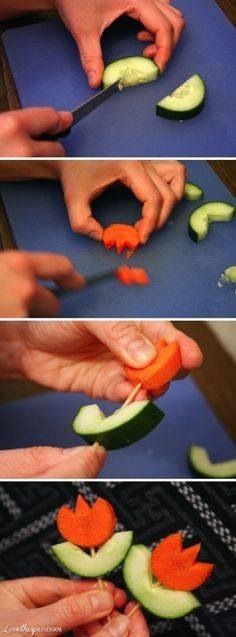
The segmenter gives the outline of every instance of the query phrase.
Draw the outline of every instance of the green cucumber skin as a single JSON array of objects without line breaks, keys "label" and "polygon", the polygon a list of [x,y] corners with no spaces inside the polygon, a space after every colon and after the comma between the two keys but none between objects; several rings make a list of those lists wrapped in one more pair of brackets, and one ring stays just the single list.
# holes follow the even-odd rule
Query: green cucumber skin
[{"label": "green cucumber skin", "polygon": [[170,119],[172,120],[179,121],[191,119],[197,116],[203,109],[205,105],[205,97],[202,102],[196,107],[195,108],[188,111],[172,111],[168,109],[162,107],[157,104],[156,107],[156,115],[166,119]]},{"label": "green cucumber skin", "polygon": [[[131,543],[127,550],[127,552],[123,555],[121,560],[117,563],[115,567],[113,567],[111,571],[109,570],[99,571],[99,575],[93,576],[90,578],[87,573],[85,574],[81,572],[80,573],[74,572],[74,574],[78,575],[81,577],[85,577],[88,579],[94,579],[97,577],[104,577],[106,576],[121,564],[123,563],[129,551],[133,541],[133,533],[132,531]],[[54,550],[54,546],[51,546],[51,551],[58,561],[63,566],[68,570],[71,572],[67,565],[66,561],[58,557],[56,550]]]},{"label": "green cucumber skin", "polygon": [[[191,218],[192,214],[199,208],[195,208],[195,210],[193,210],[189,216],[188,225],[188,233],[191,239],[196,243],[200,243],[201,241],[202,240],[198,238],[198,234],[193,229],[191,225]],[[230,221],[234,220],[233,219],[236,215],[236,207],[235,207]],[[209,204],[214,203],[214,201],[210,201],[206,203]],[[224,203],[226,202],[221,202]],[[218,223],[217,221],[216,223]]]},{"label": "green cucumber skin", "polygon": [[[108,450],[114,450],[123,448],[129,446],[143,438],[159,425],[161,421],[164,417],[164,413],[152,403],[150,402],[141,413],[136,415],[135,418],[130,420],[126,425],[122,425],[118,428],[99,434],[90,434],[81,436],[87,443],[91,445],[97,442]],[[149,424],[145,423],[146,417],[149,421]]]},{"label": "green cucumber skin", "polygon": [[[190,446],[187,451],[187,463],[192,473],[197,477],[201,477],[219,480],[219,477],[210,475],[206,472],[202,471],[196,469],[195,465],[193,465],[191,455],[191,446]],[[220,478],[221,480],[226,479],[224,480],[236,478],[236,472],[235,474],[229,477],[224,478],[221,476]]]}]

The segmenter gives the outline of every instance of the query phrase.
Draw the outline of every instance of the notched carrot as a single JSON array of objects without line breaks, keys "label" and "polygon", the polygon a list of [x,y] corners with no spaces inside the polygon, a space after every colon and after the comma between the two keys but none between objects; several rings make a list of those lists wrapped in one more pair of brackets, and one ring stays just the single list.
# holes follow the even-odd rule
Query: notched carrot
[{"label": "notched carrot", "polygon": [[179,346],[177,342],[166,344],[162,338],[156,345],[157,355],[156,359],[146,367],[141,369],[135,369],[125,365],[125,372],[128,379],[134,386],[141,381],[143,388],[153,393],[159,390],[162,386],[171,381],[181,368],[181,358]]},{"label": "notched carrot", "polygon": [[117,249],[118,254],[121,254],[126,248],[133,253],[136,250],[140,243],[140,238],[138,232],[135,227],[130,225],[124,224],[112,224],[105,229],[103,233],[103,241],[106,248],[110,249],[114,247]]},{"label": "notched carrot", "polygon": [[126,265],[122,266],[121,266],[116,270],[116,274],[118,278],[123,284],[128,285],[136,284],[141,286],[149,284],[150,282],[149,276],[145,270],[141,268],[132,268]]},{"label": "notched carrot", "polygon": [[183,538],[181,532],[173,534],[162,540],[152,553],[151,562],[151,570],[156,579],[163,585],[173,590],[186,591],[190,591],[195,589],[202,585],[210,576],[214,568],[213,564],[201,562],[196,562],[201,546],[201,542],[186,549],[182,547]]},{"label": "notched carrot", "polygon": [[65,506],[60,507],[57,517],[57,523],[58,529],[64,539],[83,548],[95,548],[105,543],[114,533],[116,522],[116,517],[115,512],[111,504],[102,498],[98,498],[93,506],[89,505],[82,496],[78,496],[75,511]]}]

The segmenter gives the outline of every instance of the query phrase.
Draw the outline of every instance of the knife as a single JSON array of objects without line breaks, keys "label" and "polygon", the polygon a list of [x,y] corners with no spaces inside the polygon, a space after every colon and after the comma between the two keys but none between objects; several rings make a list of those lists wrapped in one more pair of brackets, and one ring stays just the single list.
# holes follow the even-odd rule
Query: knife
[{"label": "knife", "polygon": [[119,80],[108,87],[104,89],[72,111],[73,121],[71,127],[70,127],[59,133],[54,135],[52,134],[44,134],[38,138],[42,141],[56,141],[61,138],[67,137],[71,133],[71,128],[79,122],[90,113],[102,104],[111,96],[118,91],[123,91],[123,86],[120,80]]},{"label": "knife", "polygon": [[[97,274],[90,277],[85,278],[84,281],[84,287],[107,279],[112,278],[117,275],[117,268],[116,270],[112,270]],[[77,293],[81,291],[81,288],[67,289],[63,288],[59,286],[54,286],[56,287],[48,287],[47,289],[55,295],[58,299],[73,294]]]}]

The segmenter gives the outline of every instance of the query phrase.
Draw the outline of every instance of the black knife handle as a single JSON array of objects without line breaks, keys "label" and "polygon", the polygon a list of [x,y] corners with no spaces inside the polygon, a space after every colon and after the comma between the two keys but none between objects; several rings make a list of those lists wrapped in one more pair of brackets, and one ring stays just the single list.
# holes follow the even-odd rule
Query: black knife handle
[{"label": "black knife handle", "polygon": [[56,134],[52,134],[46,133],[37,138],[37,141],[44,141],[55,142],[61,139],[68,137],[71,132],[72,128],[71,126],[63,131],[60,131],[62,132]]}]

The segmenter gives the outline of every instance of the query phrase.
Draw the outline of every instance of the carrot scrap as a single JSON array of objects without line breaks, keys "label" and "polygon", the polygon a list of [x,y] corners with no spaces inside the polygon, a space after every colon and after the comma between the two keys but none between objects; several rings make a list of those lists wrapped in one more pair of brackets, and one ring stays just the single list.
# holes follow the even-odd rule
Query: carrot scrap
[{"label": "carrot scrap", "polygon": [[182,547],[183,538],[181,532],[167,536],[152,552],[151,563],[151,567],[152,573],[161,584],[171,589],[182,591],[190,591],[202,585],[211,575],[215,564],[200,562],[196,562],[197,557],[201,548],[201,542],[186,549]]},{"label": "carrot scrap", "polygon": [[109,249],[116,247],[118,254],[120,254],[126,249],[130,250],[132,253],[136,250],[140,243],[140,238],[137,229],[133,226],[125,224],[112,224],[105,229],[103,233],[103,241],[106,248]]},{"label": "carrot scrap", "polygon": [[93,506],[89,505],[82,496],[79,496],[76,503],[75,512],[63,505],[59,510],[57,517],[57,523],[58,529],[64,539],[83,548],[95,548],[105,543],[114,533],[116,522],[116,516],[112,505],[103,498],[98,498]]},{"label": "carrot scrap", "polygon": [[179,346],[177,342],[166,344],[163,339],[156,344],[157,356],[154,361],[144,368],[136,369],[126,366],[125,367],[125,372],[128,379],[134,386],[139,382],[141,382],[144,389],[154,393],[171,380],[178,372],[181,368],[181,359]]},{"label": "carrot scrap", "polygon": [[150,283],[150,281],[149,277],[147,273],[144,269],[140,268],[132,268],[126,265],[122,266],[121,266],[116,270],[116,274],[118,278],[123,284],[128,285],[136,284],[139,285],[145,285]]}]

